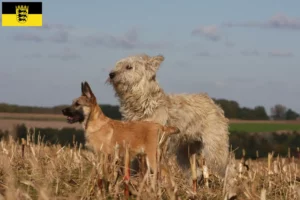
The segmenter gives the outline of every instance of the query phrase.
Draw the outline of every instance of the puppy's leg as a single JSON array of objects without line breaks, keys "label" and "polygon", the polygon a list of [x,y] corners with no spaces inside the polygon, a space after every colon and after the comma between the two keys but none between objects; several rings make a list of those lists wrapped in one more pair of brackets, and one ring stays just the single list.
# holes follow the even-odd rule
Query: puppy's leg
[{"label": "puppy's leg", "polygon": [[94,150],[93,146],[88,143],[85,144],[85,148],[88,152],[89,151],[93,153],[95,153],[95,148]]},{"label": "puppy's leg", "polygon": [[156,153],[154,152],[155,153],[150,153],[150,152],[146,154],[146,163],[149,170],[152,170],[153,173],[157,168]]}]

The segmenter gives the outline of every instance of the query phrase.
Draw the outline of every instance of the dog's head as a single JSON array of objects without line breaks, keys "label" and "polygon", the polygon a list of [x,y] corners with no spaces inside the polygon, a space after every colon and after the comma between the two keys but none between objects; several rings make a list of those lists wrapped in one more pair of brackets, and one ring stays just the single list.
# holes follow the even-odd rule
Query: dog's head
[{"label": "dog's head", "polygon": [[67,122],[72,124],[77,122],[81,123],[85,121],[85,120],[89,115],[93,107],[98,105],[97,104],[96,98],[94,95],[88,83],[86,82],[82,82],[81,85],[81,89],[82,93],[81,96],[73,100],[72,105],[62,110],[63,115],[68,117],[67,118]]},{"label": "dog's head", "polygon": [[164,60],[164,57],[161,55],[151,57],[145,54],[141,55],[131,56],[130,57],[124,58],[117,62],[116,65],[113,70],[109,73],[108,82],[113,85],[116,90],[118,90],[118,86],[122,86],[126,88],[129,88],[135,85],[141,85],[141,81],[147,82],[156,81],[156,73],[161,64]]}]

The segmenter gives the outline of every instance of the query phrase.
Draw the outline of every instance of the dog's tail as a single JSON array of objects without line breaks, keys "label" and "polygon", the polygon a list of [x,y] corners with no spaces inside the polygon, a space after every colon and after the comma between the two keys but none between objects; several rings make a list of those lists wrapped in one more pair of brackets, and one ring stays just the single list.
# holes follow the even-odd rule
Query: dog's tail
[{"label": "dog's tail", "polygon": [[161,146],[165,144],[169,136],[180,133],[180,131],[177,127],[167,126],[163,126],[162,129],[162,135],[160,137],[160,142],[159,142],[160,144],[159,145]]},{"label": "dog's tail", "polygon": [[178,134],[180,131],[177,127],[169,126],[164,126],[163,129],[163,133],[164,133],[166,137],[170,137],[169,136],[174,134]]}]

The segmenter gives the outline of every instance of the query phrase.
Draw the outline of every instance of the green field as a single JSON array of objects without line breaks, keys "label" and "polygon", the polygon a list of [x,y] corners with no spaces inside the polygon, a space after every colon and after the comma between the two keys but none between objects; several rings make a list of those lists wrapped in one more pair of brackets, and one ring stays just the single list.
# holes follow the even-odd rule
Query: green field
[{"label": "green field", "polygon": [[230,131],[236,131],[255,132],[270,132],[282,130],[293,131],[300,131],[300,124],[288,124],[270,123],[234,123],[230,124]]}]

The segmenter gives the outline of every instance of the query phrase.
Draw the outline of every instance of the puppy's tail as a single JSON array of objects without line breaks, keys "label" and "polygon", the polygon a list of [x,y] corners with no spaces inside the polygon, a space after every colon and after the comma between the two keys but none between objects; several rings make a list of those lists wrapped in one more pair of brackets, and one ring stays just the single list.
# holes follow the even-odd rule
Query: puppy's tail
[{"label": "puppy's tail", "polygon": [[162,135],[160,136],[160,140],[159,145],[161,146],[165,144],[169,136],[180,133],[180,131],[177,127],[167,126],[163,126],[162,129]]},{"label": "puppy's tail", "polygon": [[163,126],[163,131],[166,137],[169,137],[171,135],[180,133],[180,131],[177,127],[169,126]]}]

